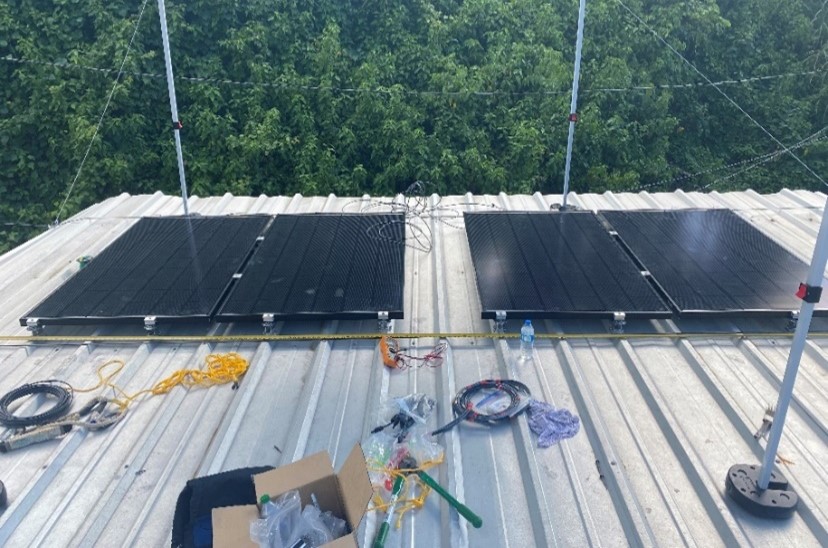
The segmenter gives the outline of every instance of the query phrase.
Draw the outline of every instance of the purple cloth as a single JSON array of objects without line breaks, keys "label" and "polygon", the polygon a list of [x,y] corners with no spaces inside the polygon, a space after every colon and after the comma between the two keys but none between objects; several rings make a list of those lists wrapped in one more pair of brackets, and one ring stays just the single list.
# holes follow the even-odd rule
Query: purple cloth
[{"label": "purple cloth", "polygon": [[567,409],[556,409],[547,403],[534,400],[529,404],[529,427],[538,437],[538,446],[545,449],[563,439],[570,438],[577,434],[580,428],[580,421],[578,416],[574,415]]}]

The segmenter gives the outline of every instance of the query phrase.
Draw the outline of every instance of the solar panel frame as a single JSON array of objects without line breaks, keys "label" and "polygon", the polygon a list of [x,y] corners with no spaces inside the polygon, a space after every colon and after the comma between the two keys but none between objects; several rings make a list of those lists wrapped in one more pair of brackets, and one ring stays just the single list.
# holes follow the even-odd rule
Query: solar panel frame
[{"label": "solar panel frame", "polygon": [[580,211],[550,212],[465,212],[464,218],[483,319],[496,319],[498,312],[505,312],[507,316],[536,319],[613,319],[615,313],[623,312],[627,319],[651,319],[671,317],[671,312],[632,260],[617,243],[592,212]]},{"label": "solar panel frame", "polygon": [[[800,309],[801,301],[794,295],[800,282],[806,279],[808,266],[781,245],[729,209],[684,209],[678,210],[600,211],[600,213],[613,228],[628,251],[650,272],[653,281],[674,310],[682,317],[784,317]],[[824,299],[813,311],[816,316],[828,316]],[[757,276],[752,285],[744,277]],[[672,251],[665,256],[666,248]],[[721,275],[726,270],[730,275]],[[791,281],[787,285],[782,279]]]},{"label": "solar panel frame", "polygon": [[262,321],[264,314],[273,315],[274,320],[377,319],[379,312],[388,312],[388,319],[403,319],[403,309],[405,266],[405,215],[394,213],[313,213],[309,214],[281,214],[277,216],[254,253],[239,282],[232,290],[216,316],[216,320],[221,322]]},{"label": "solar panel frame", "polygon": [[234,281],[233,275],[237,273],[248,259],[262,231],[273,217],[265,215],[219,217],[183,216],[141,218],[97,255],[91,262],[48,295],[19,320],[24,327],[31,318],[39,325],[84,325],[137,323],[150,316],[163,323],[209,321]]}]

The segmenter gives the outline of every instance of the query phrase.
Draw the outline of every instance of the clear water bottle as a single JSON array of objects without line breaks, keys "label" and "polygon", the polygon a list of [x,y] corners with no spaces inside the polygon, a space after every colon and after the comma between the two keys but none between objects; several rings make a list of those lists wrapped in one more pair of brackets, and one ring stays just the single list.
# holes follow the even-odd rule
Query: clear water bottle
[{"label": "clear water bottle", "polygon": [[532,360],[532,356],[535,334],[531,321],[527,319],[521,329],[520,342],[520,359],[524,361],[528,361]]}]

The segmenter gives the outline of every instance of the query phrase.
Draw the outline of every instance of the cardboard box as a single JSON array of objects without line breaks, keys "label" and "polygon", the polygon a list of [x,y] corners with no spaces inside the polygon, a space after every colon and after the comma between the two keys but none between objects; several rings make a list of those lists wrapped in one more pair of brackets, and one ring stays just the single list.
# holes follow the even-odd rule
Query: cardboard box
[{"label": "cardboard box", "polygon": [[[294,489],[299,491],[303,507],[312,503],[310,495],[315,494],[322,511],[330,511],[347,522],[350,534],[324,545],[331,548],[354,548],[358,546],[354,533],[358,528],[373,494],[366,463],[361,447],[358,443],[351,452],[339,472],[335,473],[329,454],[324,451],[276,469],[253,476],[257,500],[266,493],[274,498]],[[217,508],[212,510],[213,542],[214,548],[257,548],[257,544],[249,538],[249,524],[259,516],[258,507],[254,505]]]}]

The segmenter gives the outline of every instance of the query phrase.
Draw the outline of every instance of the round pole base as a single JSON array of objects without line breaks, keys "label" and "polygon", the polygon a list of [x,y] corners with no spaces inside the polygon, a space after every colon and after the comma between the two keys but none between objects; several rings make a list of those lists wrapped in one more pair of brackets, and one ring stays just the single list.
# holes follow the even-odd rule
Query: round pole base
[{"label": "round pole base", "polygon": [[789,486],[787,479],[779,473],[773,472],[767,489],[763,490],[759,489],[758,485],[760,465],[736,464],[729,469],[726,480],[726,491],[729,497],[741,507],[755,516],[772,519],[782,519],[789,518],[795,511],[799,501],[798,496]]}]

